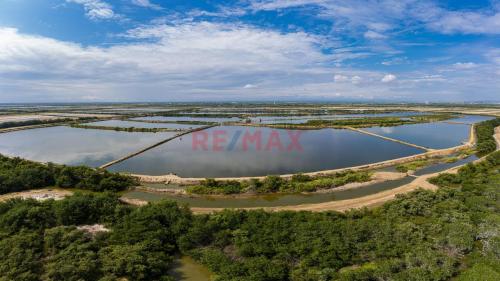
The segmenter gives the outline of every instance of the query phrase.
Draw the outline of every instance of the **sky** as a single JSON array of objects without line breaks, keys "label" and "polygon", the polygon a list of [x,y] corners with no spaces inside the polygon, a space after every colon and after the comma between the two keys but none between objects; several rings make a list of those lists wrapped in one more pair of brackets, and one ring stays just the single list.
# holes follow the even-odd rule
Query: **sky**
[{"label": "sky", "polygon": [[235,1],[217,0],[0,0],[0,103],[31,102],[140,102],[201,101],[299,101],[472,102],[500,102],[500,0],[448,1],[418,0],[241,0]]}]

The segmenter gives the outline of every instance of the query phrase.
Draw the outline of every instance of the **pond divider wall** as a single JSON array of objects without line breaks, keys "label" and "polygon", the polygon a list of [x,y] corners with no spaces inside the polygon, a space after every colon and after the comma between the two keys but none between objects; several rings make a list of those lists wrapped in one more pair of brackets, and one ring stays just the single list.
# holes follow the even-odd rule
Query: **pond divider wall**
[{"label": "pond divider wall", "polygon": [[430,151],[434,149],[432,149],[422,146],[407,142],[401,140],[395,139],[377,134],[367,131],[364,130],[351,127],[344,127],[347,129],[361,133],[376,137],[380,138],[394,142],[402,144],[409,146],[427,151]]},{"label": "pond divider wall", "polygon": [[135,156],[168,142],[179,137],[198,131],[204,130],[213,127],[218,126],[218,124],[213,124],[215,125],[210,125],[202,127],[192,129],[192,130],[185,131],[174,136],[161,141],[138,151],[127,155],[123,157],[116,160],[114,160],[103,165],[99,167],[99,168],[103,169],[113,165],[121,162]]},{"label": "pond divider wall", "polygon": [[35,125],[21,126],[8,128],[0,129],[0,133],[6,133],[24,130],[41,128],[45,128],[59,126],[67,125],[68,123],[69,122],[65,122],[61,123],[57,123],[39,124]]}]

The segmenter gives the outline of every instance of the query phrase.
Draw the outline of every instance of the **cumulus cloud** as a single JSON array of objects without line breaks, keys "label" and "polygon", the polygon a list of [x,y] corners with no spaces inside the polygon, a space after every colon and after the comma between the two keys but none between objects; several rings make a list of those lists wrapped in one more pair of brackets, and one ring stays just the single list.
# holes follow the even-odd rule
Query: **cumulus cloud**
[{"label": "cumulus cloud", "polygon": [[317,66],[331,60],[329,56],[322,53],[317,47],[319,39],[304,33],[291,33],[287,34],[240,25],[230,25],[201,22],[175,26],[165,25],[145,26],[129,31],[126,36],[137,39],[146,38],[145,43],[121,44],[108,47],[84,46],[49,38],[22,34],[11,28],[0,28],[0,84],[4,90],[8,87],[13,92],[27,92],[48,93],[53,96],[60,92],[70,95],[101,95],[103,99],[127,94],[134,95],[131,91],[148,92],[152,96],[160,97],[170,90],[173,96],[182,92],[211,93],[229,91],[235,92],[251,78],[255,80],[263,80],[267,88],[279,88],[301,83],[305,80],[317,77],[327,77],[331,71]]},{"label": "cumulus cloud", "polygon": [[393,81],[397,79],[398,78],[394,75],[392,74],[388,74],[384,76],[381,80],[381,82],[386,83],[392,82]]},{"label": "cumulus cloud", "polygon": [[[343,98],[378,98],[403,100],[409,97],[416,97],[430,100],[471,99],[470,92],[480,92],[484,99],[497,99],[500,88],[497,75],[500,58],[500,50],[485,50],[484,55],[491,65],[485,63],[478,65],[473,74],[462,71],[439,72],[439,69],[422,69],[419,73],[391,74],[355,68],[350,64],[336,64],[344,59],[357,57],[350,47],[338,48],[332,52],[323,52],[324,37],[300,32],[285,33],[242,24],[232,24],[201,22],[183,22],[176,24],[160,24],[144,25],[120,34],[135,42],[104,46],[87,46],[40,36],[27,35],[11,28],[0,28],[0,93],[4,102],[36,101],[79,101],[91,97],[96,100],[107,101],[145,100],[152,101],[189,100],[195,101],[238,99],[244,89],[251,89],[253,99],[262,99],[294,97],[310,97],[331,98],[339,95]],[[415,78],[399,79],[400,83],[380,83],[381,79],[394,81],[397,76]],[[444,65],[450,69],[450,64],[447,60]]]},{"label": "cumulus cloud", "polygon": [[66,0],[66,2],[79,4],[83,6],[87,17],[93,20],[105,20],[114,19],[119,17],[113,10],[111,5],[103,1],[97,0]]}]

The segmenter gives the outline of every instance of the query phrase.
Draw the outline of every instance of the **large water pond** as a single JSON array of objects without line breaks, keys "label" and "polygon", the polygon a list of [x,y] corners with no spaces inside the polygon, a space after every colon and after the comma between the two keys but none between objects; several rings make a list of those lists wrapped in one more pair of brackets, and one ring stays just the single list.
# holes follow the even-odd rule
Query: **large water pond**
[{"label": "large water pond", "polygon": [[448,120],[446,121],[460,122],[470,124],[472,124],[488,120],[494,119],[496,118],[491,116],[473,115],[466,115],[461,117]]},{"label": "large water pond", "polygon": [[139,120],[155,121],[172,122],[179,121],[192,121],[197,122],[195,121],[212,122],[229,122],[229,121],[233,122],[240,121],[240,118],[236,117],[210,117],[184,116],[150,116],[146,117],[140,117],[130,119],[132,120],[141,121]]},{"label": "large water pond", "polygon": [[134,121],[112,120],[108,120],[104,121],[100,121],[83,124],[86,125],[102,126],[111,127],[115,127],[128,128],[132,127],[137,128],[167,128],[172,129],[187,130],[204,126],[202,125],[187,124],[169,123],[151,123]]},{"label": "large water pond", "polygon": [[418,149],[349,130],[333,129],[309,130],[287,130],[238,126],[224,126],[208,129],[198,133],[187,135],[177,139],[110,167],[110,170],[143,174],[158,175],[173,173],[183,177],[223,177],[260,176],[274,174],[283,174],[333,169],[360,165],[417,154],[423,152]]},{"label": "large water pond", "polygon": [[[263,195],[243,197],[226,197],[204,196],[199,197],[179,196],[170,195],[163,193],[156,193],[137,191],[132,191],[124,195],[124,197],[144,200],[152,202],[164,199],[173,200],[182,204],[187,204],[192,207],[215,208],[237,208],[287,206],[305,204],[312,204],[340,200],[352,199],[361,197],[396,188],[409,183],[416,178],[408,176],[398,180],[388,181],[354,189],[341,190],[328,193],[296,194],[281,194]],[[471,156],[452,163],[440,163],[431,165],[416,172],[416,176],[439,172],[474,161],[477,157]]]},{"label": "large water pond", "polygon": [[393,127],[379,127],[365,128],[364,130],[392,138],[404,141],[426,147],[437,149],[447,148],[459,145],[468,140],[470,132],[470,126],[462,124],[452,124],[440,122],[435,123],[430,123],[406,125]]},{"label": "large water pond", "polygon": [[172,132],[152,133],[138,133],[120,132],[104,130],[81,129],[62,126],[54,127],[26,130],[8,133],[0,134],[0,153],[11,156],[17,156],[32,160],[44,162],[50,162],[73,165],[86,165],[96,167],[131,153],[176,134]]}]

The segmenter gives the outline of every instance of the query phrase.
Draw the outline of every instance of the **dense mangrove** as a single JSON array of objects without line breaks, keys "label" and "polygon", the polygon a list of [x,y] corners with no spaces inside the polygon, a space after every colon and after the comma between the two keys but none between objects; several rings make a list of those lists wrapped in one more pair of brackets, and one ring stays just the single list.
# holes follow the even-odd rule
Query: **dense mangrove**
[{"label": "dense mangrove", "polygon": [[[394,200],[374,209],[355,210],[344,213],[330,212],[319,213],[303,212],[226,211],[210,215],[192,215],[189,210],[170,201],[163,201],[141,207],[132,207],[121,204],[117,197],[111,194],[78,194],[60,201],[11,200],[0,204],[0,280],[173,280],[169,274],[175,255],[189,255],[212,270],[214,280],[447,280],[498,280],[500,276],[500,237],[498,232],[500,219],[498,211],[500,152],[496,152],[480,163],[467,165],[456,174],[446,174],[433,181],[442,187],[436,192],[420,190],[398,197]],[[101,224],[106,231],[90,232],[81,226]]]},{"label": "dense mangrove", "polygon": [[84,166],[73,166],[59,165],[50,163],[44,164],[18,158],[10,158],[0,154],[0,194],[15,192],[32,189],[56,186],[63,188],[76,188],[94,191],[121,191],[137,184],[134,178],[129,176],[116,173],[112,173],[105,170],[91,168]]}]

